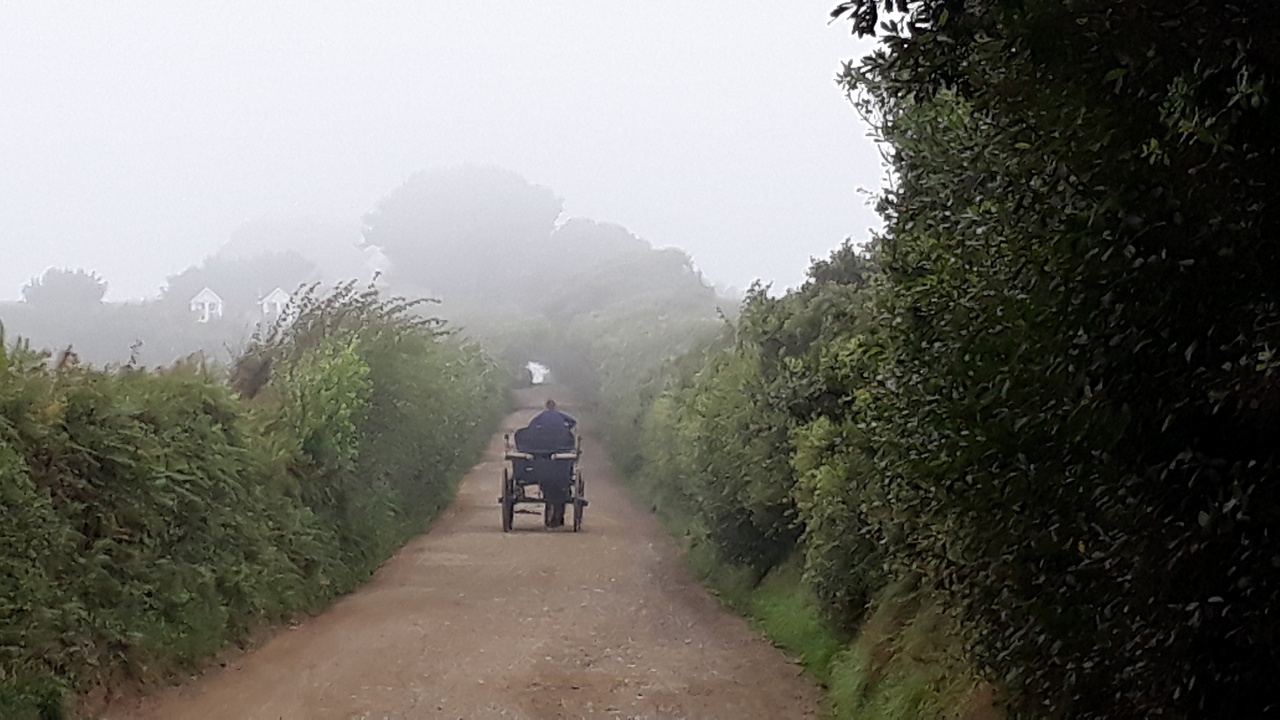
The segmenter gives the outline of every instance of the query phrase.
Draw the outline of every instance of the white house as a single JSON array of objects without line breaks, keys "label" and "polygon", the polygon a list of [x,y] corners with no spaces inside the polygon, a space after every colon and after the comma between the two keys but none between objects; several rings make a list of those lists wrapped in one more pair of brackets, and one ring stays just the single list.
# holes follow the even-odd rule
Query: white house
[{"label": "white house", "polygon": [[259,300],[259,307],[263,318],[272,319],[282,316],[290,300],[290,295],[284,291],[279,287],[276,288]]},{"label": "white house", "polygon": [[224,303],[221,297],[209,288],[206,287],[190,300],[190,310],[197,315],[197,321],[201,323],[209,323],[212,319],[223,317]]}]

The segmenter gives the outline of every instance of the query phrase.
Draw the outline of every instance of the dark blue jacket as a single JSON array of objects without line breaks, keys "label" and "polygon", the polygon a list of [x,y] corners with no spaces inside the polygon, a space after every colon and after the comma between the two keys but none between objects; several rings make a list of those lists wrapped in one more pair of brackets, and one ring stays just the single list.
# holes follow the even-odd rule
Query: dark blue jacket
[{"label": "dark blue jacket", "polygon": [[529,424],[530,427],[557,427],[572,428],[576,426],[576,420],[573,418],[557,410],[548,409],[543,411],[532,420]]},{"label": "dark blue jacket", "polygon": [[531,420],[527,427],[517,431],[514,437],[517,449],[522,452],[529,452],[537,454],[572,451],[576,445],[572,428],[576,425],[576,421],[571,417],[555,410],[546,410]]}]

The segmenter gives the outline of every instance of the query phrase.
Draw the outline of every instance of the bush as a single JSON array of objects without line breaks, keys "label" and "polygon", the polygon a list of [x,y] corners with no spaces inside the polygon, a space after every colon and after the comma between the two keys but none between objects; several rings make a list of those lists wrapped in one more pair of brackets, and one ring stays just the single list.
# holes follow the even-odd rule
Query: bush
[{"label": "bush", "polygon": [[21,343],[0,346],[0,496],[6,520],[0,532],[0,709],[57,715],[63,696],[125,675],[147,679],[194,667],[226,644],[245,639],[255,628],[321,607],[362,580],[446,501],[453,482],[478,451],[503,408],[504,388],[485,357],[410,312],[411,305],[344,287],[325,297],[314,293],[300,303],[294,323],[282,325],[242,361],[236,384],[249,399],[238,396],[214,369],[194,360],[161,371],[97,370],[79,365],[70,354],[53,364]]},{"label": "bush", "polygon": [[[961,611],[975,661],[1005,692],[1018,717],[1258,717],[1277,707],[1267,668],[1278,667],[1273,612],[1280,586],[1269,559],[1277,554],[1276,427],[1280,417],[1270,353],[1277,341],[1275,212],[1280,154],[1275,142],[1276,109],[1270,98],[1278,68],[1263,28],[1280,21],[1272,2],[1218,6],[1136,2],[1017,3],[917,0],[901,4],[885,48],[845,75],[891,148],[896,182],[882,204],[888,224],[881,257],[887,275],[873,309],[883,331],[868,339],[860,426],[889,514],[870,517],[869,537],[885,538],[891,568],[915,570]],[[863,32],[874,31],[877,2],[843,3]]]}]

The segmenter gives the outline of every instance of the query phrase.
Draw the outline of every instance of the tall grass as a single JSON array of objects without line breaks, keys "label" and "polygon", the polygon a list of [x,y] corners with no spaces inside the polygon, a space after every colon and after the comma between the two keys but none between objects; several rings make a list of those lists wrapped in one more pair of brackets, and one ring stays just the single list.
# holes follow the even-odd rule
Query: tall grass
[{"label": "tall grass", "polygon": [[0,717],[59,717],[77,692],[130,680],[157,680],[196,667],[218,650],[295,613],[314,611],[360,583],[448,500],[457,479],[473,461],[504,408],[504,379],[486,358],[419,313],[416,305],[348,286],[305,295],[283,323],[253,344],[229,381],[222,370],[194,360],[163,370],[85,368],[69,354],[54,361],[19,342],[0,342],[0,667]]}]

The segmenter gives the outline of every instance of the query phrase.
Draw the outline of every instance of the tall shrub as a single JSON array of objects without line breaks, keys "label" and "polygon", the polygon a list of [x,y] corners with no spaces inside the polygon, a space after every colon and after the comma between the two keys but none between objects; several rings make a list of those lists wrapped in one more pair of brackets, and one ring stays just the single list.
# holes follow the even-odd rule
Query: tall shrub
[{"label": "tall shrub", "polygon": [[1271,351],[1280,340],[1275,279],[1280,266],[1274,235],[1280,176],[1274,81],[1280,68],[1268,30],[1280,22],[1273,3],[1051,2],[916,0],[889,5],[857,0],[838,7],[866,34],[884,20],[885,48],[844,75],[891,149],[895,183],[884,199],[886,283],[876,306],[883,333],[874,345],[880,359],[868,377],[865,440],[894,512],[870,531],[888,542],[890,566],[920,572],[962,608],[976,658],[1006,690],[1014,715],[1028,717],[1258,717],[1277,708],[1269,677],[1276,667],[1277,538],[1276,431],[1280,416]]},{"label": "tall shrub", "polygon": [[126,676],[147,679],[192,666],[255,629],[298,612],[315,610],[364,579],[442,504],[504,410],[504,386],[489,360],[414,310],[417,305],[344,286],[328,294],[312,291],[274,330],[253,346],[227,384],[219,370],[195,359],[161,371],[92,369],[66,354],[55,363],[20,343],[0,345],[0,540],[0,716],[58,715],[65,695]]}]

